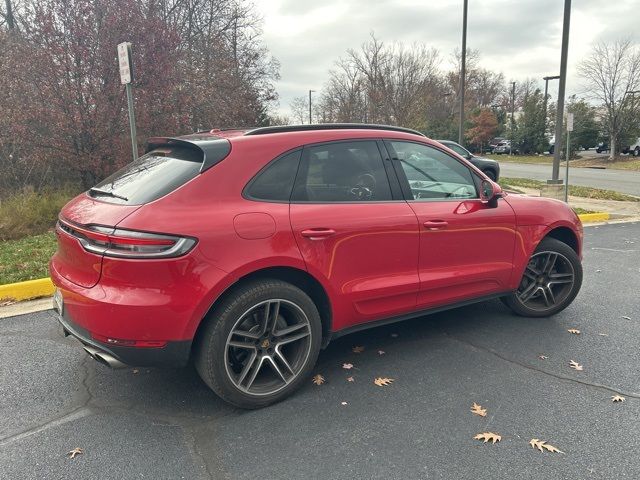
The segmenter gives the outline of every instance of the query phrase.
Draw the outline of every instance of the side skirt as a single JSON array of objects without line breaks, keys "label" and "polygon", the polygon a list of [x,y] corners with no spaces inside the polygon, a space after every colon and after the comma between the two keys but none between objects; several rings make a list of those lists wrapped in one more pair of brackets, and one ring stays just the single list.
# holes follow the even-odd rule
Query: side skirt
[{"label": "side skirt", "polygon": [[368,329],[382,326],[440,312],[465,306],[502,297],[510,294],[514,291],[506,291],[504,292],[475,298],[437,307],[417,311],[402,315],[374,321],[359,324],[334,332],[327,336],[323,342],[322,348],[325,348],[331,341],[346,335]]}]

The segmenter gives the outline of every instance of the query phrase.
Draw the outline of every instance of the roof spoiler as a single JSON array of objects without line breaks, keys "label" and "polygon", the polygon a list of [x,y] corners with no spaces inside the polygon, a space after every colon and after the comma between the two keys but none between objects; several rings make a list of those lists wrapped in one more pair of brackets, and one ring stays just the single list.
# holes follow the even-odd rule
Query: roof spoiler
[{"label": "roof spoiler", "polygon": [[169,137],[152,137],[148,139],[145,154],[159,147],[178,146],[197,150],[203,154],[203,161],[200,170],[201,173],[207,170],[224,159],[231,152],[231,144],[227,139],[217,138],[205,139],[196,141],[192,141],[179,138]]}]

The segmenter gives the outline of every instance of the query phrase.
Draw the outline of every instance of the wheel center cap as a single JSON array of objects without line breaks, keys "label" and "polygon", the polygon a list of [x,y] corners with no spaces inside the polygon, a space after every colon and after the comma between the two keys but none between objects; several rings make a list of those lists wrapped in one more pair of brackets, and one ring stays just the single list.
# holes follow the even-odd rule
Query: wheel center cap
[{"label": "wheel center cap", "polygon": [[270,347],[270,343],[268,339],[264,339],[261,344],[261,348],[266,349]]}]

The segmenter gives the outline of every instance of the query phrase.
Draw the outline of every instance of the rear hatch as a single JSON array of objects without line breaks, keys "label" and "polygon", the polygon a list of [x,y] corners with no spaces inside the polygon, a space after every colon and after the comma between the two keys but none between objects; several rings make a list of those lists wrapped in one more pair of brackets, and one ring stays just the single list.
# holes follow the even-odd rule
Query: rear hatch
[{"label": "rear hatch", "polygon": [[201,142],[164,138],[150,139],[148,153],[118,171],[88,191],[75,198],[64,207],[60,214],[56,232],[58,239],[58,249],[51,264],[61,276],[78,285],[89,288],[95,286],[100,279],[103,256],[108,255],[123,258],[141,258],[173,256],[190,245],[185,239],[115,228],[119,223],[143,205],[165,196],[194,178],[203,171],[226,157],[230,150],[229,141],[211,137]]}]

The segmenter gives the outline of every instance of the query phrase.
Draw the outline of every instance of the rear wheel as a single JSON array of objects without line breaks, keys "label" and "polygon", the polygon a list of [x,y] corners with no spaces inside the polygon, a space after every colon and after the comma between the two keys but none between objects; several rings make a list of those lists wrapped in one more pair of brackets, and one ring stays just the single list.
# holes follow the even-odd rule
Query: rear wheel
[{"label": "rear wheel", "polygon": [[300,289],[290,284],[277,280],[262,280],[242,286],[213,309],[200,336],[195,356],[195,365],[201,377],[214,392],[231,404],[244,408],[260,408],[281,400],[296,390],[309,375],[317,359],[321,341],[321,323],[318,311],[312,300]]},{"label": "rear wheel", "polygon": [[578,257],[574,250],[566,244],[553,238],[545,238],[539,245],[529,260],[517,291],[508,296],[503,298],[504,303],[519,315],[534,317],[543,317],[550,316],[564,309],[574,300],[580,289],[582,281],[582,266]]},{"label": "rear wheel", "polygon": [[640,146],[639,146],[635,148],[633,153],[636,157],[640,156]]}]

